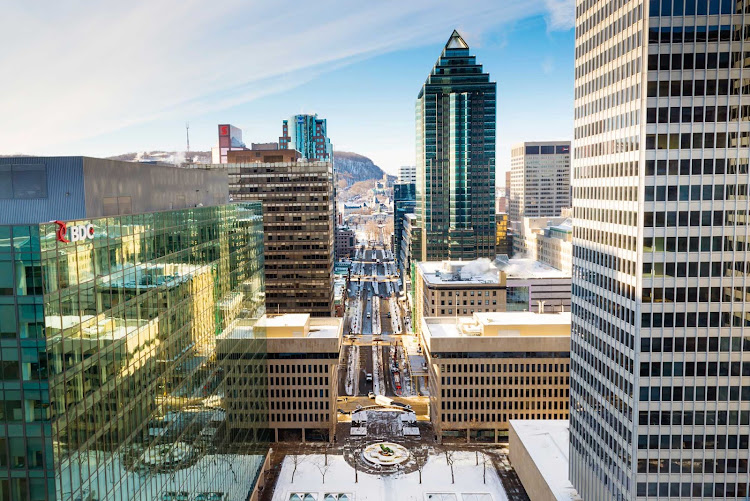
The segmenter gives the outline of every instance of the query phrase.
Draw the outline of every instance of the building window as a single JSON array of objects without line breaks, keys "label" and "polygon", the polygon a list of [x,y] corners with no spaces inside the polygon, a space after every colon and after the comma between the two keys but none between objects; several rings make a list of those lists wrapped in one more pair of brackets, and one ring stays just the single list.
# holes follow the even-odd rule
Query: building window
[{"label": "building window", "polygon": [[47,198],[47,183],[46,166],[43,164],[30,164],[26,165],[18,164],[12,164],[10,165],[0,165],[0,199],[26,199]]}]

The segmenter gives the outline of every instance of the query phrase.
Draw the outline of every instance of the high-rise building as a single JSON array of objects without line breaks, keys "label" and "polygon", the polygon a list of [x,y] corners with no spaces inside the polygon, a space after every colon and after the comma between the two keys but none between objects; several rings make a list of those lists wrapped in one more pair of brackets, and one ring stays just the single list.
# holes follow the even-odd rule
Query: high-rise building
[{"label": "high-rise building", "polygon": [[202,166],[213,169],[226,169],[229,176],[229,191],[234,201],[262,200],[264,209],[266,308],[271,313],[308,313],[317,317],[334,317],[334,256],[335,252],[333,174],[331,162],[311,161],[251,163]]},{"label": "high-rise building", "polygon": [[748,138],[750,134],[747,57],[743,49],[748,36],[746,2],[705,0],[630,2],[580,0],[576,2],[574,205],[570,476],[575,487],[586,500],[714,499],[747,498],[750,424],[750,396],[747,330],[750,312],[747,294]]},{"label": "high-rise building", "polygon": [[449,437],[475,441],[497,442],[501,437],[507,437],[510,419],[566,419],[569,411],[570,333],[570,313],[542,314],[531,312],[478,313],[469,316],[419,319],[419,332],[427,365],[430,402],[430,417],[438,440]]},{"label": "high-rise building", "polygon": [[294,149],[300,152],[302,157],[310,161],[333,161],[333,151],[331,142],[327,135],[327,119],[318,118],[317,114],[312,115],[306,114],[300,114],[282,122],[282,135],[279,139],[279,149]]},{"label": "high-rise building", "polygon": [[560,216],[562,209],[571,207],[570,182],[570,141],[560,141],[558,142],[526,142],[514,145],[511,151],[510,187],[510,201],[509,214],[511,221],[521,221],[523,217],[551,217]]},{"label": "high-rise building", "polygon": [[399,168],[398,183],[405,184],[416,183],[416,166],[400,166]]},{"label": "high-rise building", "polygon": [[343,260],[345,258],[349,258],[354,257],[356,245],[356,232],[347,226],[338,226],[335,235],[335,257],[337,261]]},{"label": "high-rise building", "polygon": [[403,242],[403,234],[406,215],[414,213],[416,205],[415,183],[399,183],[394,185],[394,229],[392,247],[397,268],[400,270],[402,257],[401,247]]},{"label": "high-rise building", "polygon": [[469,47],[457,31],[453,31],[442,53],[420,91],[416,105],[417,162],[417,214],[422,231],[422,242],[416,260],[471,260],[483,256],[494,260],[496,234],[495,211],[496,85],[470,52]]},{"label": "high-rise building", "polygon": [[218,124],[218,145],[212,148],[212,162],[218,164],[225,164],[229,162],[228,155],[229,151],[242,151],[247,149],[245,144],[242,139],[242,130],[237,127],[230,124]]},{"label": "high-rise building", "polygon": [[[165,500],[184,493],[185,499],[209,498],[210,493],[221,493],[223,499],[245,499],[255,488],[267,450],[267,438],[255,433],[228,434],[223,402],[225,376],[215,362],[216,339],[241,323],[250,324],[264,313],[261,203],[253,202],[195,207],[196,188],[221,191],[227,174],[77,157],[45,158],[0,158],[0,175],[11,174],[13,191],[0,200],[0,324],[3,406],[0,416],[0,500]],[[261,341],[250,350],[232,354],[247,360],[265,361],[265,344]],[[253,381],[248,381],[251,405],[265,406],[263,393],[253,394]],[[178,203],[180,185],[190,206],[164,210],[164,204]],[[131,201],[117,200],[118,185]]]}]

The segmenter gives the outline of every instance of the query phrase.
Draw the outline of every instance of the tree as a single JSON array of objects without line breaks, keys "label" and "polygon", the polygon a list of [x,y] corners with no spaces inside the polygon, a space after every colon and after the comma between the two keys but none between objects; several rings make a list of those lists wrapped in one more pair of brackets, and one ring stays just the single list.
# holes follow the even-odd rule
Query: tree
[{"label": "tree", "polygon": [[325,477],[330,467],[326,460],[321,464],[320,462],[316,463],[316,466],[320,473],[322,477],[322,482],[324,485],[325,481]]},{"label": "tree", "polygon": [[427,461],[428,455],[426,448],[420,448],[419,450],[415,451],[414,456],[415,461],[416,465],[419,475],[419,484],[423,483],[422,482],[422,473]]},{"label": "tree", "polygon": [[445,456],[447,465],[450,467],[452,483],[453,485],[455,482],[454,471],[455,451],[450,450],[446,449],[444,452],[445,452]]},{"label": "tree", "polygon": [[299,456],[301,455],[295,453],[295,454],[290,455],[290,458],[293,465],[293,469],[291,477],[291,483],[295,482],[294,481],[294,477],[296,473],[298,466],[304,461],[303,456]]},{"label": "tree", "polygon": [[482,453],[482,457],[483,475],[483,483],[486,484],[487,463],[490,462],[491,464],[491,459],[484,453]]}]

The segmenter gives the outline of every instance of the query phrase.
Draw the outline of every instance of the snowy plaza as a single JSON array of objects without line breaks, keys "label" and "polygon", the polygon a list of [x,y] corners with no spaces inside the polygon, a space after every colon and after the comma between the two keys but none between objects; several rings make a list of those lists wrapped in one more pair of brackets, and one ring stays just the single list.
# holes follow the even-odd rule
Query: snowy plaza
[{"label": "snowy plaza", "polygon": [[477,458],[475,451],[450,451],[448,460],[453,463],[453,474],[443,451],[432,451],[424,463],[406,468],[409,472],[397,471],[391,474],[373,474],[356,471],[342,455],[328,455],[327,459],[321,454],[285,457],[274,492],[273,501],[326,501],[330,500],[365,501],[508,501],[506,493],[491,461],[480,454]]}]

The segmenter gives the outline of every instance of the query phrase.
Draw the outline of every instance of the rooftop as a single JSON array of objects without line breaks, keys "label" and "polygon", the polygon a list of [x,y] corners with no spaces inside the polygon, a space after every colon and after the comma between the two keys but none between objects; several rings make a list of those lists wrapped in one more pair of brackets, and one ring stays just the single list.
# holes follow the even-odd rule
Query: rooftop
[{"label": "rooftop", "polygon": [[500,270],[493,262],[486,258],[482,258],[472,261],[433,261],[419,262],[418,265],[426,282],[433,285],[448,284],[452,285],[465,284],[502,284]]},{"label": "rooftop", "polygon": [[555,313],[514,312],[477,312],[470,317],[466,316],[454,318],[446,317],[424,318],[424,324],[430,337],[502,337],[506,338],[515,337],[543,337],[570,336],[571,312]]},{"label": "rooftop", "polygon": [[527,258],[512,258],[508,260],[495,259],[497,267],[506,273],[508,280],[513,279],[530,279],[553,278],[571,278],[570,274],[557,269],[539,261]]},{"label": "rooftop", "polygon": [[556,501],[580,501],[580,497],[568,478],[569,466],[569,420],[510,420],[510,426],[515,432],[537,468],[555,496]]}]

